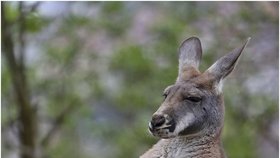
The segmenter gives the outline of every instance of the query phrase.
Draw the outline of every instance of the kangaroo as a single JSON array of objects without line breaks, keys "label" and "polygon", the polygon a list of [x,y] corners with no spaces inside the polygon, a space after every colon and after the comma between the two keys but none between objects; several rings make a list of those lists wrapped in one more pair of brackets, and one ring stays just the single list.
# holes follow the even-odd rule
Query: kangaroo
[{"label": "kangaroo", "polygon": [[244,49],[249,42],[250,38],[239,48],[235,49],[215,62],[212,66],[208,68],[205,72],[201,73],[198,68],[202,55],[202,50],[199,38],[195,37],[192,37],[185,40],[181,45],[179,49],[179,70],[176,82],[165,89],[163,94],[164,100],[160,107],[153,115],[148,127],[151,134],[156,137],[163,138],[139,158],[226,158],[221,142],[221,135],[224,119],[224,102],[222,92],[223,81],[233,70]]}]

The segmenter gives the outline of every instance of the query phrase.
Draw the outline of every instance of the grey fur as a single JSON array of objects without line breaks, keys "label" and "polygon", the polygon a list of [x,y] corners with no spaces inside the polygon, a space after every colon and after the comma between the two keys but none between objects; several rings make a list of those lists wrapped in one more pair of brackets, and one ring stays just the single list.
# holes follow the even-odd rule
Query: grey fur
[{"label": "grey fur", "polygon": [[191,37],[182,42],[182,43],[179,48],[179,73],[181,73],[183,67],[193,67],[197,69],[198,69],[202,54],[201,42],[200,41],[197,37]]}]

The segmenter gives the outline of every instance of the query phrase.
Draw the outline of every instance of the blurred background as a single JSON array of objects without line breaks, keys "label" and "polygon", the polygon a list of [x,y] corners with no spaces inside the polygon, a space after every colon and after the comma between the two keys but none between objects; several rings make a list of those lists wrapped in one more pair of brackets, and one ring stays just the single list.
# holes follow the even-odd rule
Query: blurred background
[{"label": "blurred background", "polygon": [[177,50],[180,43],[185,39],[191,36],[197,36],[201,39],[203,51],[203,58],[200,68],[203,72],[217,59],[245,42],[248,37],[252,38],[235,70],[227,80],[224,87],[224,94],[226,110],[225,123],[222,138],[226,153],[231,158],[271,158],[278,157],[278,95],[278,74],[279,50],[278,41],[279,29],[278,2],[1,2],[2,25],[1,30],[2,59],[1,70],[1,102],[2,148],[1,156],[6,158],[111,158],[138,157],[159,140],[148,133],[147,126],[152,114],[156,111],[163,99],[162,92],[166,87],[174,82],[177,76]]}]

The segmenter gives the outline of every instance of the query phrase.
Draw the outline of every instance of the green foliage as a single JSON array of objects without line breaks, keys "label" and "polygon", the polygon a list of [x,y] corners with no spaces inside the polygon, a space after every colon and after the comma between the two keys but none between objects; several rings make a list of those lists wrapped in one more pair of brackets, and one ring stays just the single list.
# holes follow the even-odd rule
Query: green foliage
[{"label": "green foliage", "polygon": [[19,15],[19,10],[14,7],[11,3],[5,3],[5,7],[4,10],[6,17],[6,19],[10,22],[15,22],[17,19]]},{"label": "green foliage", "polygon": [[[259,16],[253,16],[251,15],[255,13],[255,11],[262,11],[263,7],[267,7],[266,4],[261,4],[261,2],[256,2],[260,4],[259,5],[255,5],[253,10],[251,6],[250,8],[250,3],[246,2],[242,2],[247,5],[242,5],[239,16],[245,21],[249,23],[259,23],[270,22],[277,23],[278,19],[277,20],[275,16],[271,16],[269,12],[270,11],[266,11],[262,14],[257,15]],[[279,5],[277,3],[277,1],[275,5]]]},{"label": "green foliage", "polygon": [[140,117],[136,119],[136,120],[132,125],[126,128],[126,130],[119,132],[118,133],[118,134],[113,141],[120,147],[116,157],[120,158],[125,157],[137,157],[142,154],[142,150],[145,149],[141,146],[138,145],[141,144],[139,143],[146,144],[148,145],[144,148],[147,148],[156,142],[156,139],[148,135],[147,127],[146,123],[143,119],[143,118]]},{"label": "green foliage", "polygon": [[89,19],[85,17],[78,16],[74,14],[72,14],[68,15],[65,19],[65,25],[69,27],[66,27],[69,29],[70,26],[70,30],[75,28],[77,27],[81,27],[90,25],[90,19]]},{"label": "green foliage", "polygon": [[[197,8],[199,7],[196,2],[191,2],[187,3],[183,2],[168,2],[169,4],[167,5],[171,11],[170,13],[176,20],[176,22],[184,22],[185,24],[189,22],[191,22],[197,19],[199,14],[200,15],[202,14],[200,13],[201,14],[198,13]],[[204,9],[205,9],[206,11],[209,6],[206,8],[205,8],[201,11],[203,15]],[[174,9],[175,8],[177,9]]]},{"label": "green foliage", "polygon": [[48,54],[48,58],[52,61],[49,61],[55,64],[66,66],[73,62],[77,54],[77,42],[74,41],[65,47],[49,47],[47,52]]},{"label": "green foliage", "polygon": [[130,21],[131,21],[130,17],[131,15],[130,14],[126,14],[126,9],[124,6],[123,2],[117,2],[105,3],[103,2],[101,6],[101,19],[102,20],[98,21],[99,25],[107,31],[112,37],[116,37],[120,36],[125,32],[125,28],[129,27]]},{"label": "green foliage", "polygon": [[120,72],[123,73],[126,78],[124,79],[129,83],[135,83],[135,82],[147,79],[151,74],[151,70],[154,65],[153,64],[151,60],[144,56],[140,47],[138,46],[126,46],[126,47],[115,53],[112,58],[111,69],[116,72]]},{"label": "green foliage", "polygon": [[[1,65],[1,76],[2,74],[1,83],[1,89],[2,91],[8,93],[6,92],[10,92],[12,87],[11,84],[11,77],[7,68],[6,65]],[[2,64],[7,61],[2,60]]]},{"label": "green foliage", "polygon": [[[79,142],[75,141],[75,135],[73,135],[73,132],[65,131],[65,133],[64,137],[61,138],[61,142],[60,140],[57,145],[53,146],[51,146],[49,152],[47,153],[48,157],[55,158],[75,157],[85,157],[85,154],[83,154],[78,146],[79,146]],[[74,142],[76,143],[73,143]],[[72,152],[69,152],[70,151]]]},{"label": "green foliage", "polygon": [[50,21],[49,19],[41,17],[38,13],[34,12],[31,13],[26,16],[25,27],[26,25],[26,31],[33,33],[36,33],[40,31],[45,27],[47,26]]},{"label": "green foliage", "polygon": [[[255,140],[256,135],[254,131],[254,127],[249,123],[244,122],[240,123],[237,123],[236,124],[237,120],[230,120],[229,121],[230,117],[226,117],[226,119],[224,129],[223,144],[225,148],[226,154],[227,152],[228,157],[235,157],[244,158],[253,157],[257,157],[256,152],[256,144]],[[228,112],[227,110],[227,115],[229,115]]]},{"label": "green foliage", "polygon": [[120,11],[121,13],[124,8],[123,3],[124,2],[118,2],[104,3],[103,1],[102,8],[102,12],[105,14],[111,15],[118,14]]}]

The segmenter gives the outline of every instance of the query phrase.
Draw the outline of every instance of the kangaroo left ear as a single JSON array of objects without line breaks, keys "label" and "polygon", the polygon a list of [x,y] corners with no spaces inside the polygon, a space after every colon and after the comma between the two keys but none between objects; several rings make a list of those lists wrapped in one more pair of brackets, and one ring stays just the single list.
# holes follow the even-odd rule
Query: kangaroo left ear
[{"label": "kangaroo left ear", "polygon": [[198,71],[198,69],[202,54],[201,42],[200,42],[199,38],[195,37],[191,37],[187,39],[186,39],[181,45],[179,49],[179,70],[178,79],[184,79],[183,74],[187,74],[186,73],[185,71],[191,69],[191,70],[194,69],[197,71]]},{"label": "kangaroo left ear", "polygon": [[214,80],[218,83],[223,79],[229,75],[233,70],[234,69],[236,64],[237,64],[238,60],[242,53],[244,49],[248,43],[250,39],[249,37],[246,42],[240,47],[235,49],[226,55],[217,60],[214,64],[205,71],[207,73],[213,77],[214,77]]}]

